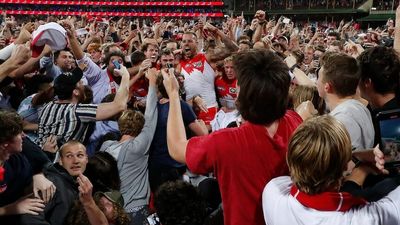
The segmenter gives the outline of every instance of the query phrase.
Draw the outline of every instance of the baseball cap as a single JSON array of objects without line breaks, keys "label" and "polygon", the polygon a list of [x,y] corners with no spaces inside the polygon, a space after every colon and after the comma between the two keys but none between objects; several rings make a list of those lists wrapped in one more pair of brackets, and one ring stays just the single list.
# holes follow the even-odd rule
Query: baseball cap
[{"label": "baseball cap", "polygon": [[72,92],[76,87],[76,84],[80,81],[83,75],[83,74],[82,70],[78,67],[75,68],[75,69],[70,72],[64,72],[57,77],[54,81],[54,91],[60,100],[70,99]]},{"label": "baseball cap", "polygon": [[46,44],[50,46],[52,50],[52,51],[56,51],[60,50],[65,49],[65,48],[67,44],[66,31],[62,26],[57,23],[53,22],[51,22],[46,24],[39,26],[37,30],[33,31],[32,36],[32,41],[31,45],[32,53],[32,57],[36,57],[40,55],[43,49]]},{"label": "baseball cap", "polygon": [[124,200],[122,195],[119,191],[115,190],[110,190],[112,191],[104,192],[96,192],[95,196],[96,195],[101,195],[105,197],[112,202],[120,206],[120,207],[124,207]]}]

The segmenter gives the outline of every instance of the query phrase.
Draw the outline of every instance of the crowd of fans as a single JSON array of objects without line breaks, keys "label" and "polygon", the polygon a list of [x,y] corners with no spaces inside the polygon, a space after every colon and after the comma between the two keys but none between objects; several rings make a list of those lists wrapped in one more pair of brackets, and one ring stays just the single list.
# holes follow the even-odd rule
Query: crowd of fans
[{"label": "crowd of fans", "polygon": [[[278,0],[257,0],[253,3],[257,8],[276,9],[323,9],[357,8],[366,1],[364,0],[326,0],[322,1],[316,0],[288,0],[284,1]],[[155,7],[155,6],[144,8],[135,7],[135,8],[104,6],[93,6],[89,5],[81,6],[51,5],[17,4],[4,4],[1,8],[11,10],[43,10],[66,11],[70,10],[73,11],[97,11],[101,12],[105,11],[120,12],[124,12],[128,11],[133,12],[163,12],[171,9],[164,7]],[[183,8],[177,7],[175,12],[212,12],[221,8],[218,7],[213,8],[191,7],[185,7]],[[379,10],[392,10],[392,1],[385,1],[381,0],[379,1],[374,1],[374,6]],[[246,12],[249,6],[248,1],[237,0],[235,4],[237,8],[236,10],[245,9]],[[397,7],[397,3],[394,6],[395,9]]]},{"label": "crowd of fans", "polygon": [[268,18],[264,11],[258,10],[249,24],[242,16],[229,17],[219,22],[203,16],[191,20],[156,18],[152,21],[139,19],[82,17],[16,17],[3,14],[0,38],[0,224],[161,224],[165,225],[238,224],[400,224],[400,195],[398,169],[385,167],[386,155],[398,155],[400,147],[395,141],[389,152],[381,150],[378,115],[383,111],[399,109],[400,59],[400,29],[394,25],[400,23],[400,6],[395,21],[389,19],[385,26],[364,30],[356,22],[343,20],[335,24],[295,22],[286,17]]},{"label": "crowd of fans", "polygon": [[[79,5],[73,6],[51,5],[7,5],[1,9],[8,10],[17,10],[40,11],[50,11],[48,12],[57,11],[84,12],[134,12],[140,13],[138,12],[149,13],[167,13],[171,12],[170,8],[166,7],[161,7],[153,6],[149,7],[147,6],[143,7],[139,7],[131,8],[133,7],[97,6],[90,6],[90,5],[83,7]],[[221,12],[221,9],[217,7],[178,7],[173,11],[176,13],[206,13]]]},{"label": "crowd of fans", "polygon": [[398,1],[384,0],[377,0],[373,1],[373,7],[377,9],[375,10],[394,10],[398,7],[399,3]]},{"label": "crowd of fans", "polygon": [[[358,7],[366,0],[321,0],[323,1],[317,0],[288,0],[284,1],[276,0],[260,0],[256,1],[257,8],[278,9],[313,9],[330,8],[328,9],[337,8],[349,8]],[[246,2],[244,1],[236,1],[239,2]]]}]

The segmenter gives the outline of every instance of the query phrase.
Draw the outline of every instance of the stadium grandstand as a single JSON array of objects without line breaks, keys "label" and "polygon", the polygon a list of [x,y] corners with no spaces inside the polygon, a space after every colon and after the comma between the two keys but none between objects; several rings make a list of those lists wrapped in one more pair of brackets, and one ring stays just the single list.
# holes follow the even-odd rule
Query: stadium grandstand
[{"label": "stadium grandstand", "polygon": [[52,1],[44,0],[0,0],[0,9],[5,11],[10,15],[61,15],[65,16],[74,15],[81,15],[109,17],[138,17],[159,18],[164,17],[187,18],[197,17],[201,15],[205,15],[211,18],[217,18],[243,14],[245,18],[250,19],[258,9],[265,10],[269,17],[273,17],[284,15],[290,17],[294,21],[316,21],[320,20],[331,21],[338,21],[342,19],[371,23],[382,22],[390,18],[394,18],[394,11],[398,5],[398,1],[390,0],[223,0],[214,0],[196,1],[192,0],[176,1],[153,1],[149,0],[137,1],[133,1],[99,0],[95,1],[77,0]]}]

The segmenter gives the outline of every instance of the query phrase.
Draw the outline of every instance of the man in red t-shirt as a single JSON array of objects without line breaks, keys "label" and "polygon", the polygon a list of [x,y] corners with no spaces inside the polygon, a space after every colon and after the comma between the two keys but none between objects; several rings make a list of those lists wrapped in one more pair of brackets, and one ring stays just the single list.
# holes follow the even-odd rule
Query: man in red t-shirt
[{"label": "man in red t-shirt", "polygon": [[164,81],[170,100],[170,109],[167,127],[167,138],[169,153],[176,160],[186,164],[191,171],[197,174],[214,173],[218,181],[221,193],[224,212],[224,221],[225,225],[264,224],[261,201],[263,189],[268,181],[275,177],[288,174],[288,169],[285,161],[289,138],[298,125],[302,122],[302,118],[306,118],[311,115],[312,105],[308,102],[302,105],[299,115],[293,111],[287,111],[289,85],[291,81],[286,64],[272,52],[264,50],[255,50],[238,54],[234,59],[235,71],[238,78],[239,93],[238,98],[238,111],[246,122],[238,128],[224,129],[203,137],[197,137],[187,140],[181,114],[177,82],[175,78],[163,71]]}]

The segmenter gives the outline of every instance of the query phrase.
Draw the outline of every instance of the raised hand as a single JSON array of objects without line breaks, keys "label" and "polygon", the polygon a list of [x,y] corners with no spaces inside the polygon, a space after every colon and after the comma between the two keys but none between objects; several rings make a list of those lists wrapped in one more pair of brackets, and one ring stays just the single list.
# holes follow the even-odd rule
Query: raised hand
[{"label": "raised hand", "polygon": [[163,81],[164,86],[169,97],[170,97],[174,94],[178,94],[179,96],[178,90],[179,92],[179,85],[177,80],[174,74],[168,72],[168,69],[162,69],[161,72],[164,80]]},{"label": "raised hand", "polygon": [[77,179],[77,181],[79,185],[78,189],[79,191],[79,198],[80,202],[84,205],[86,204],[90,204],[93,200],[92,193],[93,189],[93,185],[92,184],[88,178],[82,174],[80,174]]},{"label": "raised hand", "polygon": [[147,70],[145,74],[146,77],[149,81],[149,83],[154,85],[156,84],[157,76],[159,73],[159,71],[155,68],[151,68]]},{"label": "raised hand", "polygon": [[24,45],[18,45],[16,49],[13,52],[10,58],[9,59],[11,62],[17,65],[21,65],[23,64],[31,58],[32,54],[30,48],[29,49],[30,42],[28,42]]}]

